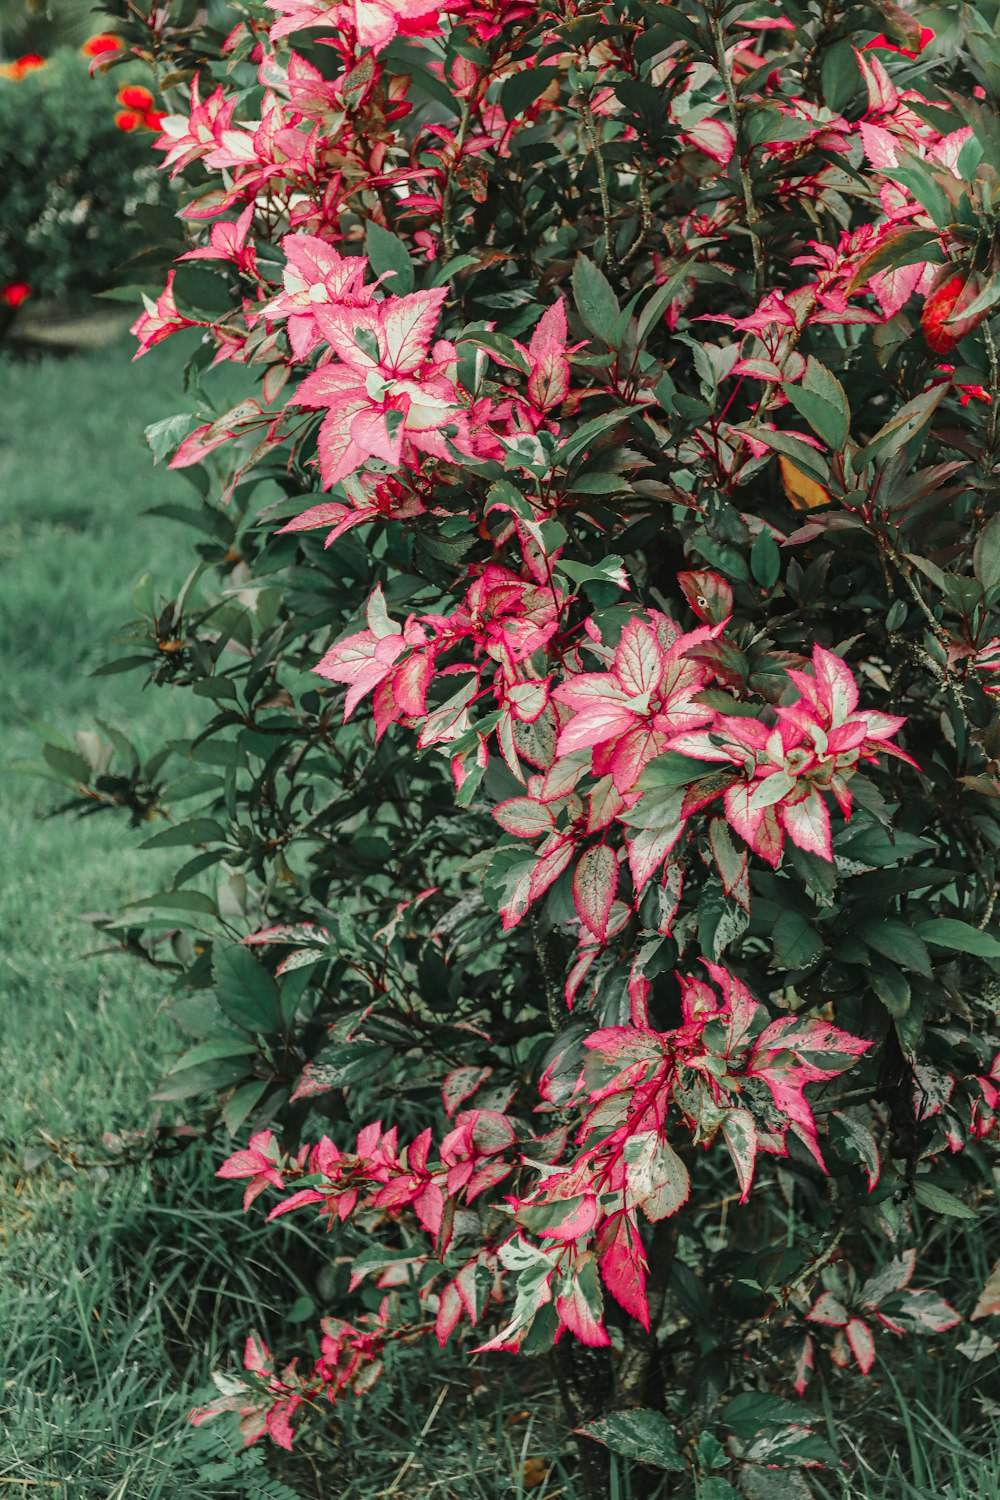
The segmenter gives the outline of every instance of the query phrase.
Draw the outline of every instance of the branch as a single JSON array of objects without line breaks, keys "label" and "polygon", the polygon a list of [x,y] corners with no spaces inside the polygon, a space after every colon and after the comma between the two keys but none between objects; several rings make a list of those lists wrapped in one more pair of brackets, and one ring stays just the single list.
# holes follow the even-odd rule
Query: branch
[{"label": "branch", "polygon": [[754,284],[758,294],[763,292],[765,284],[765,270],[762,244],[757,228],[759,217],[753,193],[753,186],[747,165],[740,151],[740,139],[742,135],[742,107],[737,97],[727,56],[720,17],[716,14],[711,17],[710,25],[716,48],[716,62],[721,77],[734,134],[741,183],[754,263]]}]

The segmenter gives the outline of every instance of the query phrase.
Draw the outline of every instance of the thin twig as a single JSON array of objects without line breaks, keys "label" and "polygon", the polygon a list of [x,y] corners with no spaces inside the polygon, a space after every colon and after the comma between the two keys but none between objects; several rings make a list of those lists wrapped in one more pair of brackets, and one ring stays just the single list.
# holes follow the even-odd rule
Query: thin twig
[{"label": "thin twig", "polygon": [[717,64],[722,81],[735,139],[734,148],[737,154],[740,178],[753,255],[755,288],[758,294],[763,292],[765,281],[765,269],[762,244],[757,228],[759,217],[753,193],[753,186],[747,165],[740,150],[742,132],[742,107],[737,97],[727,56],[721,22],[717,13],[711,17],[710,26],[715,43]]},{"label": "thin twig", "polygon": [[617,269],[617,264],[612,227],[611,206],[606,171],[600,147],[600,142],[595,121],[589,100],[584,96],[581,106],[581,110],[591,148],[595,158],[605,235],[606,249],[606,257],[610,269]]}]

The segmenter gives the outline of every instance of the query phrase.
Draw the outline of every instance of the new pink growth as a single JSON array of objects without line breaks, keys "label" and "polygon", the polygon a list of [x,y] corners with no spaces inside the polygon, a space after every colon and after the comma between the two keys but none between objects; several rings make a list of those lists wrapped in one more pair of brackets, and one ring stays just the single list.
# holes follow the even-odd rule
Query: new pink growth
[{"label": "new pink growth", "polygon": [[271,9],[278,11],[281,18],[269,28],[272,41],[310,27],[339,27],[355,35],[361,47],[382,51],[398,33],[431,32],[437,29],[437,12],[442,6],[442,0],[265,0]]},{"label": "new pink growth", "polygon": [[592,767],[595,776],[610,774],[619,792],[631,791],[647,763],[665,750],[674,736],[712,722],[716,713],[695,700],[710,680],[706,666],[685,656],[693,647],[718,635],[722,626],[706,626],[685,634],[667,616],[652,611],[647,619],[632,618],[623,631],[608,671],[572,675],[552,691],[554,699],[573,711],[559,734],[557,753],[562,757],[593,746]]},{"label": "new pink growth", "polygon": [[244,1192],[243,1205],[245,1212],[269,1184],[280,1190],[284,1188],[284,1180],[280,1167],[282,1157],[271,1131],[263,1131],[251,1137],[248,1147],[231,1155],[218,1170],[216,1176],[227,1179],[250,1179]]},{"label": "new pink growth", "polygon": [[850,817],[853,800],[847,784],[862,762],[873,762],[884,752],[915,765],[911,758],[891,742],[905,719],[858,707],[858,690],[851,671],[839,657],[817,645],[813,651],[813,675],[790,669],[788,675],[802,695],[796,703],[775,709],[779,723],[771,729],[759,719],[720,715],[711,730],[674,736],[669,748],[699,759],[731,764],[741,772],[725,790],[726,819],[755,851],[775,867],[780,863],[786,834],[799,847],[832,861],[831,820],[824,794],[831,794],[846,818]]},{"label": "new pink growth", "polygon": [[322,336],[341,363],[326,363],[303,381],[291,404],[328,411],[319,435],[320,468],[325,489],[361,469],[372,457],[395,467],[423,452],[447,461],[454,451],[474,456],[477,451],[469,415],[456,387],[456,353],[454,346],[440,341],[431,350],[431,340],[446,289],[442,288],[355,307],[317,303],[312,316]]},{"label": "new pink growth", "polygon": [[144,294],[143,299],[145,310],[131,326],[129,332],[139,340],[139,347],[132,362],[175,333],[191,327],[201,326],[197,320],[189,319],[179,312],[174,299],[173,286],[176,273],[172,270],[168,275],[164,290],[154,302]]}]

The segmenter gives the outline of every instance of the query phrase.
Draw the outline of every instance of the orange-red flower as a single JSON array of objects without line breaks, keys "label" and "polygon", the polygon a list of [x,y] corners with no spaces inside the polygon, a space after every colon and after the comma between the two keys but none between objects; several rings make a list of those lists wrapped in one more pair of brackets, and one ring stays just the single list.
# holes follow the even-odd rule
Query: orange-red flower
[{"label": "orange-red flower", "polygon": [[143,116],[135,110],[128,109],[118,110],[115,116],[115,126],[125,132],[131,132],[137,129],[143,122]]},{"label": "orange-red flower", "polygon": [[154,109],[150,109],[143,112],[142,123],[145,128],[154,132],[160,133],[162,129],[162,123],[166,112]]},{"label": "orange-red flower", "polygon": [[0,301],[13,310],[17,308],[31,295],[32,289],[28,283],[21,281],[16,281],[7,284],[0,289]]},{"label": "orange-red flower", "polygon": [[118,37],[110,33],[98,33],[88,39],[80,49],[83,55],[90,57],[98,57],[105,54],[120,51],[122,47],[122,42]]},{"label": "orange-red flower", "polygon": [[29,53],[21,56],[12,63],[0,68],[0,74],[16,81],[20,81],[30,72],[46,65],[46,59],[39,54]]},{"label": "orange-red flower", "polygon": [[128,109],[144,113],[152,108],[154,101],[152,93],[145,87],[137,85],[128,85],[120,88],[116,96],[119,103]]}]

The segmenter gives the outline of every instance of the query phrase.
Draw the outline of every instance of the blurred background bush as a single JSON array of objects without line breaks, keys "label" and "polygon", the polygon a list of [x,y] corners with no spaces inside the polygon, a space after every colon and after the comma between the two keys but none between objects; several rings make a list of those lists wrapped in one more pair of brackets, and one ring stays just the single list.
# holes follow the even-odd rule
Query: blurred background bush
[{"label": "blurred background bush", "polygon": [[122,279],[122,269],[142,244],[136,237],[144,209],[162,202],[168,193],[151,146],[159,130],[160,117],[139,65],[107,67],[122,50],[109,20],[79,0],[56,0],[49,6],[15,0],[0,7],[0,277],[0,339],[27,320],[79,311]]}]

